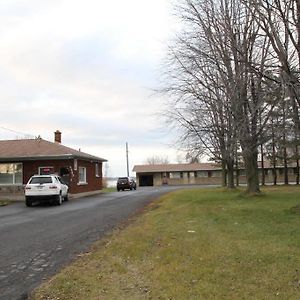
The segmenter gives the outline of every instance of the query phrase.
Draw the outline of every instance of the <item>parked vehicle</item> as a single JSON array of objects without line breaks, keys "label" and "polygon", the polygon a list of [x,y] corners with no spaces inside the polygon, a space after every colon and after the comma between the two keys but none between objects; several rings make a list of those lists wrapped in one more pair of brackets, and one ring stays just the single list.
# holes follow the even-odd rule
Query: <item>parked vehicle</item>
[{"label": "parked vehicle", "polygon": [[120,191],[120,190],[124,191],[125,189],[134,190],[132,189],[136,190],[136,183],[133,178],[127,177],[119,177],[117,183],[117,190]]},{"label": "parked vehicle", "polygon": [[63,201],[68,201],[68,187],[66,183],[62,179],[62,178],[56,175],[33,175],[29,180],[25,187],[25,196],[26,206],[30,207],[33,203],[37,201],[42,202],[52,202],[57,205],[61,205]]}]

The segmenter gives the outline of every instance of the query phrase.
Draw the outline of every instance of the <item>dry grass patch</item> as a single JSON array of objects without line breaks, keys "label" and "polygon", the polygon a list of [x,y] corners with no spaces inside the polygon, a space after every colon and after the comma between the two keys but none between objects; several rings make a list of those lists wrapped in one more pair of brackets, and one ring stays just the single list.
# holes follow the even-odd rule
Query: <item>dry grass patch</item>
[{"label": "dry grass patch", "polygon": [[0,200],[0,208],[2,206],[6,206],[10,204],[14,203],[14,201],[6,200]]},{"label": "dry grass patch", "polygon": [[197,299],[299,299],[300,291],[300,216],[290,209],[300,204],[300,187],[265,188],[263,196],[247,198],[239,191],[211,190],[187,190],[166,195],[149,207],[148,211],[123,230],[116,231],[111,236],[95,245],[92,250],[38,289],[31,299]]}]

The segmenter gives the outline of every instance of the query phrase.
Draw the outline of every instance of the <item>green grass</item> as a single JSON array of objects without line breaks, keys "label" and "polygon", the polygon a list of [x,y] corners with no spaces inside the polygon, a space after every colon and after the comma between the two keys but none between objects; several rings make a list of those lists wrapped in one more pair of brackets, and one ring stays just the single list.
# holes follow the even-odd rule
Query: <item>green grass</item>
[{"label": "green grass", "polygon": [[95,245],[90,253],[86,254],[38,289],[32,299],[188,299],[300,299],[300,187],[277,187],[265,189],[264,194],[258,197],[247,197],[241,191],[211,190],[187,190],[166,195],[151,205],[146,212],[122,230],[115,231],[111,236]]},{"label": "green grass", "polygon": [[116,192],[117,191],[116,187],[106,187],[108,188],[104,188],[101,190],[105,193]]},{"label": "green grass", "polygon": [[9,205],[9,204],[13,203],[13,201],[5,200],[0,200],[0,207],[3,206]]}]

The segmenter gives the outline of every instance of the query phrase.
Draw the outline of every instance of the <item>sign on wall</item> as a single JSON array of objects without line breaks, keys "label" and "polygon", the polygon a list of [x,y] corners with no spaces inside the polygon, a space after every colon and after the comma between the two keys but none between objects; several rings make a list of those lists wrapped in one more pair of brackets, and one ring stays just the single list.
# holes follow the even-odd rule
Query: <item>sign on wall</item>
[{"label": "sign on wall", "polygon": [[54,167],[39,167],[39,175],[45,175],[54,174]]}]

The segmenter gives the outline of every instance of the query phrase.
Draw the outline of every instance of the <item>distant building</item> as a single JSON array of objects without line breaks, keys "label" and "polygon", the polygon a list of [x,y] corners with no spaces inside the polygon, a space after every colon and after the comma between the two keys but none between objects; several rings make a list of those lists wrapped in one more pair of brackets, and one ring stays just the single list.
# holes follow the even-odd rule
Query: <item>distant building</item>
[{"label": "distant building", "polygon": [[61,145],[61,132],[56,131],[54,142],[45,141],[41,138],[16,140],[4,140],[0,141],[0,193],[5,194],[23,194],[23,187],[32,175],[37,174],[56,174],[61,176],[69,185],[69,189],[70,195],[83,195],[96,193],[102,190],[102,163],[107,160]]},{"label": "distant building", "polygon": [[[138,165],[134,166],[133,170],[136,174],[137,182],[138,186],[149,186],[172,185],[191,185],[195,184],[202,185],[222,185],[222,170],[220,165],[212,163],[194,163],[192,164],[165,164],[143,165]],[[273,183],[273,168],[269,163],[265,162],[264,172],[265,176],[265,183]],[[288,170],[290,182],[295,181],[297,170],[295,166],[289,166]],[[278,182],[283,182],[284,168],[281,166],[276,167],[277,178]],[[238,172],[239,183],[246,183],[245,169],[239,169]],[[259,166],[259,175],[262,176],[262,170]]]},{"label": "distant building", "polygon": [[139,186],[157,186],[166,184],[171,185],[194,184],[221,184],[222,171],[221,167],[215,164],[209,163],[195,163],[193,164],[172,164],[138,165],[134,166],[133,171],[136,172],[137,182]]}]

